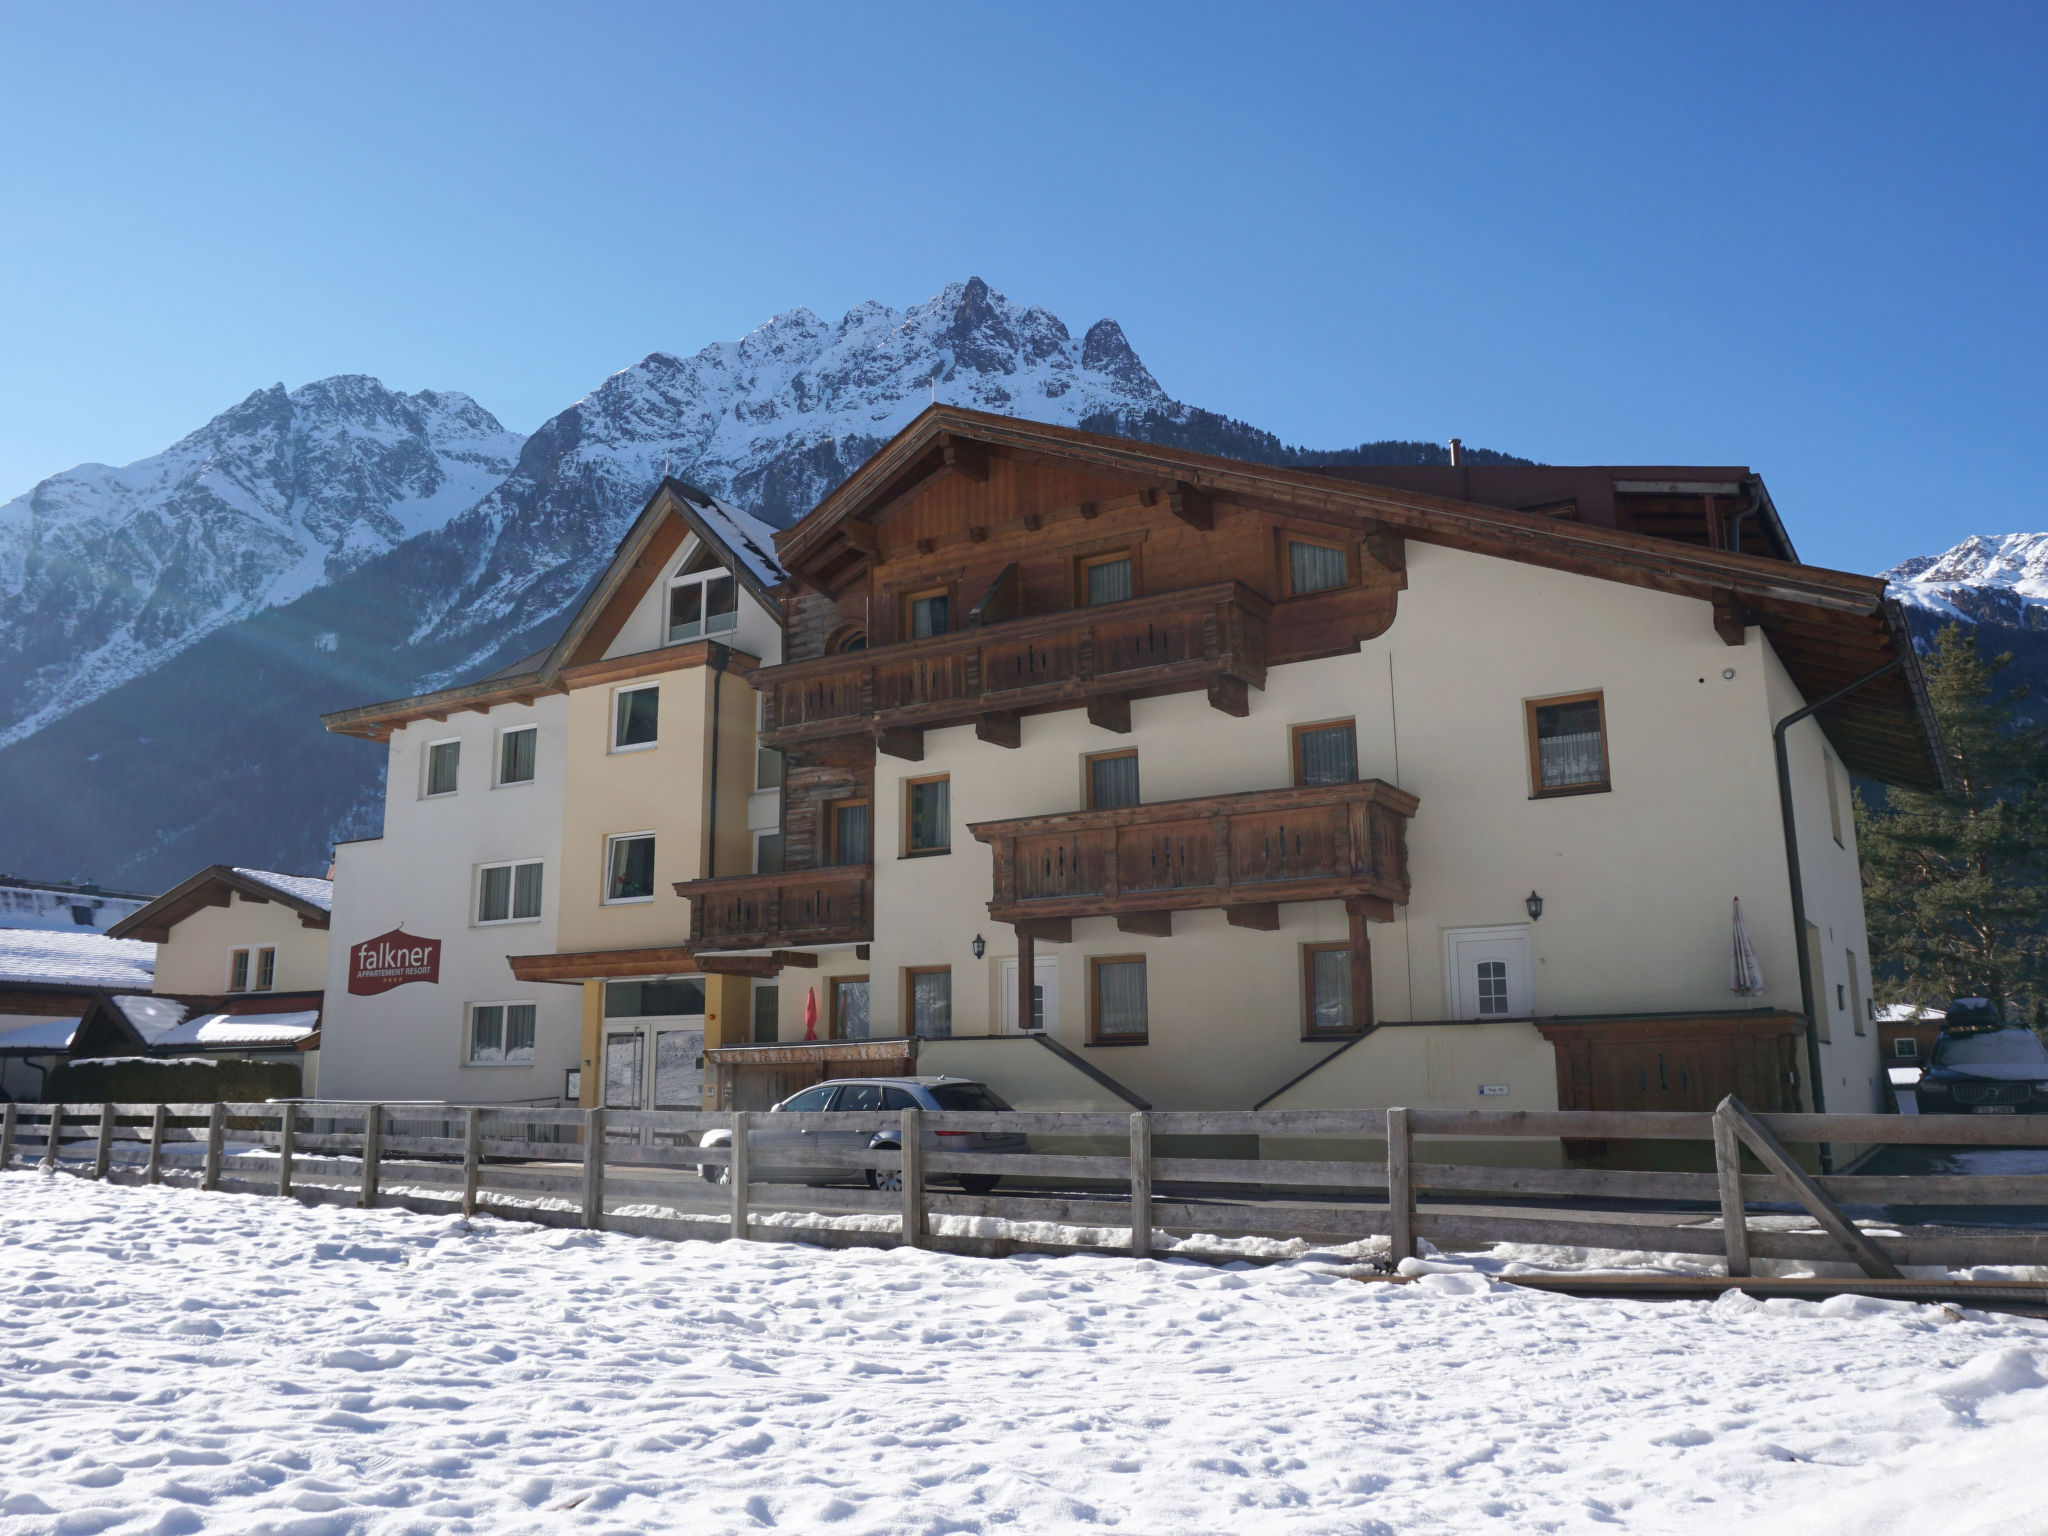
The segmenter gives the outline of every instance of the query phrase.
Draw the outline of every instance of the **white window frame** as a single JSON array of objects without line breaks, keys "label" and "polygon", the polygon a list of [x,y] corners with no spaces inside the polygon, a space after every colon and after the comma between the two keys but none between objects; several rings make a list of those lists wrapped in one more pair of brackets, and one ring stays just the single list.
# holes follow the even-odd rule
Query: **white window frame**
[{"label": "white window frame", "polygon": [[[667,600],[662,611],[661,630],[665,644],[685,644],[735,633],[739,627],[741,590],[736,571],[716,562],[716,553],[699,538],[683,555],[667,584]],[[733,584],[734,606],[728,621],[713,631],[708,610],[708,590],[699,597],[700,618],[698,633],[678,639],[673,634],[672,616],[675,590],[692,584],[706,587],[721,576]],[[710,556],[714,563],[701,570],[684,574],[684,569],[700,552]]]},{"label": "white window frame", "polygon": [[[1443,929],[1445,995],[1446,1014],[1453,1019],[1483,1022],[1524,1020],[1532,1016],[1535,1010],[1533,936],[1529,924]],[[1509,1011],[1496,1015],[1478,1014],[1476,997],[1466,1006],[1458,957],[1459,944],[1469,942],[1518,944],[1521,950],[1521,970],[1518,993],[1515,965],[1509,965]]]},{"label": "white window frame", "polygon": [[[624,754],[650,750],[660,745],[660,732],[658,696],[660,687],[658,681],[622,685],[612,690],[609,713],[608,730],[609,752],[613,754]],[[620,734],[620,702],[627,694],[653,690],[657,695],[657,716],[656,737],[651,741],[622,745],[617,741]]]},{"label": "white window frame", "polygon": [[[494,743],[493,772],[493,788],[521,788],[537,783],[539,770],[538,745],[538,723],[529,723],[521,725],[503,727],[497,732]],[[534,737],[534,774],[525,780],[506,781],[502,778],[505,739],[522,732],[530,732]]]},{"label": "white window frame", "polygon": [[768,838],[781,838],[782,834],[779,828],[752,830],[752,873],[780,873],[782,868],[779,864],[777,871],[770,872],[761,870],[761,850],[763,841]]},{"label": "white window frame", "polygon": [[[462,739],[458,735],[423,742],[420,774],[421,798],[447,798],[459,793],[460,771],[460,750]],[[453,744],[457,749],[457,787],[449,790],[435,791],[431,789],[433,755],[436,748]]]},{"label": "white window frame", "polygon": [[[465,1069],[494,1070],[532,1070],[538,1063],[539,1026],[540,1018],[537,1002],[530,998],[500,1000],[482,1000],[464,1004],[459,1066]],[[475,1057],[475,1015],[478,1009],[494,1007],[508,1009],[515,1006],[529,1006],[535,1009],[535,1036],[532,1056],[522,1060],[480,1060]],[[501,1051],[506,1019],[500,1018]]]},{"label": "white window frame", "polygon": [[[545,860],[533,858],[482,862],[475,866],[470,907],[472,926],[502,926],[541,922],[545,911]],[[483,879],[486,871],[503,868],[513,869],[512,883],[508,896],[508,917],[487,920],[481,914],[481,898]],[[509,915],[512,903],[516,902],[518,869],[529,865],[541,867],[542,892],[541,911],[529,917]]]},{"label": "white window frame", "polygon": [[[652,829],[607,835],[601,874],[600,903],[605,906],[623,906],[651,904],[655,899],[655,890],[645,896],[613,898],[609,894],[614,849],[619,843],[644,838],[655,841],[659,835]],[[658,858],[658,841],[656,851]]]}]

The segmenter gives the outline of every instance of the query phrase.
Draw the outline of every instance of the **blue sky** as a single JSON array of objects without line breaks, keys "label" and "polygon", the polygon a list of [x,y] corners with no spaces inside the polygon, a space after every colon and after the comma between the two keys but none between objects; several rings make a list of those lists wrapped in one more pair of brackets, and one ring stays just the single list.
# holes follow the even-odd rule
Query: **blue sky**
[{"label": "blue sky", "polygon": [[257,387],[362,371],[401,388],[461,388],[524,431],[651,350],[691,351],[801,303],[829,317],[871,297],[902,308],[972,274],[1081,328],[1113,315],[1169,392],[1311,445],[1449,435],[1554,462],[1744,462],[1762,471],[1808,560],[1871,570],[1970,534],[2048,528],[2034,473],[2044,402],[2044,11],[2016,6],[797,7],[352,5],[0,7],[0,499],[82,459],[121,462],[156,451]]}]

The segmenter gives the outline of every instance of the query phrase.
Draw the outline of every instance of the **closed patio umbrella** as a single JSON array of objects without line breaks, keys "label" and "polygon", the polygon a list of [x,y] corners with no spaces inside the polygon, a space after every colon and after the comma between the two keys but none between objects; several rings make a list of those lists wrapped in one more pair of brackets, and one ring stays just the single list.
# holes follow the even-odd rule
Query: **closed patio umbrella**
[{"label": "closed patio umbrella", "polygon": [[815,987],[807,989],[807,995],[803,1018],[805,1030],[804,1037],[806,1041],[817,1041],[816,1027],[818,1011]]},{"label": "closed patio umbrella", "polygon": [[1739,899],[1733,901],[1732,940],[1730,967],[1730,989],[1739,996],[1760,995],[1765,989],[1765,981],[1754,949],[1746,930]]}]

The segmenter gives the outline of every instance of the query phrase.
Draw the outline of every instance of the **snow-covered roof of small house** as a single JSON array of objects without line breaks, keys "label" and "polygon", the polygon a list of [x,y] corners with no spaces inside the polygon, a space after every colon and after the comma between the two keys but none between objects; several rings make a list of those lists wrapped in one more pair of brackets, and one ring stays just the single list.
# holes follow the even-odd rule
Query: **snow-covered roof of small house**
[{"label": "snow-covered roof of small house", "polygon": [[315,1011],[267,1014],[205,1013],[185,1021],[151,1041],[153,1048],[219,1048],[292,1045],[312,1035],[318,1027],[319,1013]]},{"label": "snow-covered roof of small house", "polygon": [[93,933],[29,929],[0,929],[0,983],[65,987],[146,990],[152,986],[156,956],[156,944]]},{"label": "snow-covered roof of small house", "polygon": [[61,1053],[67,1050],[81,1022],[80,1017],[56,1017],[8,1024],[0,1022],[0,1053],[14,1054],[35,1053]]},{"label": "snow-covered roof of small house", "polygon": [[236,866],[233,871],[239,875],[325,911],[331,912],[333,882],[327,878],[290,875]]},{"label": "snow-covered roof of small house", "polygon": [[185,1020],[190,1011],[189,1006],[173,998],[150,995],[114,995],[110,1001],[147,1044],[152,1044]]},{"label": "snow-covered roof of small house", "polygon": [[305,926],[326,929],[332,909],[332,881],[319,877],[290,875],[248,868],[215,864],[205,868],[110,927],[109,934],[164,943],[173,927],[207,907],[227,905],[236,895],[257,902],[275,901],[297,912]]}]

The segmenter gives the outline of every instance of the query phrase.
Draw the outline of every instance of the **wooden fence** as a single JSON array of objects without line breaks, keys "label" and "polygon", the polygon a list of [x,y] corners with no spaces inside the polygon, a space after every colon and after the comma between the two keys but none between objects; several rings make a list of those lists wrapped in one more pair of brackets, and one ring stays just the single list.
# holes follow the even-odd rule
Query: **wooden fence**
[{"label": "wooden fence", "polygon": [[[1854,1262],[1870,1277],[1897,1277],[1899,1265],[2048,1264],[2048,1229],[1960,1225],[1857,1226],[1842,1203],[1958,1207],[2048,1206],[2048,1174],[1813,1176],[1790,1156],[1786,1142],[2048,1148],[2048,1118],[1753,1114],[1731,1098],[1712,1114],[1403,1110],[1237,1112],[770,1114],[749,1111],[661,1112],[289,1102],[214,1104],[5,1105],[0,1112],[0,1168],[38,1165],[132,1183],[168,1182],[366,1206],[386,1203],[671,1237],[777,1237],[842,1245],[922,1245],[968,1252],[1105,1250],[1148,1255],[1163,1231],[1199,1255],[1197,1235],[1345,1241],[1387,1235],[1397,1260],[1426,1239],[1445,1251],[1514,1242],[1721,1256],[1731,1276],[1748,1276],[1753,1258]],[[1660,1172],[1433,1162],[1436,1146],[1500,1138],[1711,1141],[1716,1172]],[[803,1168],[901,1173],[901,1192],[777,1182],[770,1150],[754,1142],[771,1118],[776,1131],[890,1133],[903,1148],[805,1147]],[[1154,1138],[1252,1138],[1278,1154],[1299,1143],[1337,1155],[1246,1158],[1155,1155]],[[958,1152],[925,1147],[921,1132],[1026,1131],[1030,1153]],[[1811,1215],[1818,1232],[1756,1222],[1751,1205],[1790,1206]],[[1001,1191],[978,1196],[937,1187],[964,1174],[1003,1175]],[[948,1231],[935,1217],[998,1218],[1009,1235]],[[697,1145],[708,1131],[730,1131],[730,1145]],[[1047,1235],[1028,1223],[1085,1229]]]}]

